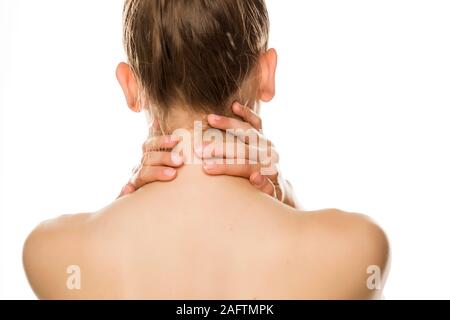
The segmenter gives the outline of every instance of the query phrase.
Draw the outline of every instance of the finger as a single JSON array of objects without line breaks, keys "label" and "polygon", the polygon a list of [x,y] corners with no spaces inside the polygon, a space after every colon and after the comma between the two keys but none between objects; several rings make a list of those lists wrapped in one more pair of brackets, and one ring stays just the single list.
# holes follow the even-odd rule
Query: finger
[{"label": "finger", "polygon": [[144,153],[143,158],[141,162],[143,166],[167,166],[176,168],[181,166],[183,164],[184,160],[182,157],[175,153],[169,152],[158,152],[148,152]]},{"label": "finger", "polygon": [[[264,176],[267,177],[273,184],[277,185],[278,183],[279,178],[279,174],[278,171],[277,172],[271,175]],[[278,170],[278,169],[277,167],[276,170]]]},{"label": "finger", "polygon": [[259,131],[263,130],[262,129],[262,121],[259,115],[258,115],[252,110],[249,107],[241,105],[239,102],[235,102],[232,107],[233,112],[247,122],[253,127]]},{"label": "finger", "polygon": [[208,115],[208,121],[209,125],[214,128],[226,131],[227,133],[231,133],[242,141],[246,143],[259,144],[264,144],[270,146],[271,144],[259,131],[254,128],[248,123],[237,119],[215,115]]},{"label": "finger", "polygon": [[174,148],[180,141],[180,138],[176,137],[169,136],[165,135],[167,136],[157,136],[149,138],[143,145],[142,149],[144,153],[147,152],[157,151],[162,150],[170,150]]},{"label": "finger", "polygon": [[134,167],[132,171],[132,175],[136,174],[136,173],[140,168],[141,165],[138,165]]},{"label": "finger", "polygon": [[198,157],[205,160],[210,159],[217,158],[229,160],[238,159],[243,159],[248,160],[247,163],[253,164],[257,163],[260,156],[258,148],[251,145],[248,145],[240,141],[236,143],[211,143],[207,145],[200,149],[196,149],[195,151]]},{"label": "finger", "polygon": [[216,115],[212,114],[208,116],[208,123],[214,128],[224,130],[232,129],[233,130],[249,130],[253,128],[249,123],[237,119]]},{"label": "finger", "polygon": [[120,198],[124,196],[132,193],[136,191],[136,188],[130,183],[129,183],[123,187],[119,196],[117,197]]},{"label": "finger", "polygon": [[274,196],[275,192],[275,187],[273,183],[266,177],[262,176],[259,172],[254,172],[250,177],[250,183],[258,189],[267,194],[271,196]]},{"label": "finger", "polygon": [[232,164],[212,163],[206,162],[203,166],[204,171],[209,175],[217,176],[218,175],[225,175],[245,178],[249,179],[252,174],[259,171],[260,167],[258,164],[245,164],[247,160],[243,159],[237,159],[237,164]]},{"label": "finger", "polygon": [[176,178],[177,174],[176,169],[168,167],[160,166],[142,166],[138,172],[132,177],[131,182],[137,190],[138,189],[147,184],[157,181],[163,181],[161,182],[171,181]]},{"label": "finger", "polygon": [[[246,159],[251,164],[261,163],[264,167],[279,163],[279,156],[277,151],[272,147],[263,146],[251,144],[246,144],[239,140],[236,142],[227,142],[215,141],[211,143],[208,143],[195,149],[195,152],[198,157],[205,160],[215,158],[231,160],[234,159]],[[269,173],[268,175],[272,175],[276,173]]]}]

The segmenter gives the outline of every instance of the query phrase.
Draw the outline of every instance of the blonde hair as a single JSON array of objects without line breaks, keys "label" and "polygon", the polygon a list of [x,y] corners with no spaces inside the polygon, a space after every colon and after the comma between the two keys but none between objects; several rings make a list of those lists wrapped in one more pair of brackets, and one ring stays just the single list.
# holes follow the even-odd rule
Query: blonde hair
[{"label": "blonde hair", "polygon": [[258,87],[255,80],[259,74],[257,69],[259,56],[267,49],[269,28],[268,14],[264,0],[126,0],[123,13],[124,17],[123,39],[128,61],[139,85],[142,96],[142,100],[159,119],[166,119],[174,106],[181,106],[197,113],[212,113],[226,115],[230,114],[230,107],[233,100],[252,105],[256,102]]}]

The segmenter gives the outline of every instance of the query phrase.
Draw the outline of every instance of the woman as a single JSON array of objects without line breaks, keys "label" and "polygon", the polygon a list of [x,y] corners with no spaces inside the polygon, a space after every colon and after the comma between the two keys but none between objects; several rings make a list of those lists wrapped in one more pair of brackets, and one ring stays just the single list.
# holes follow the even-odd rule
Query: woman
[{"label": "woman", "polygon": [[388,241],[383,231],[365,216],[334,210],[307,212],[297,209],[291,191],[278,175],[276,168],[277,156],[271,145],[261,134],[258,114],[260,101],[269,102],[275,94],[276,51],[268,48],[269,22],[264,0],[127,0],[124,12],[124,41],[129,64],[121,63],[117,69],[117,76],[130,109],[145,112],[153,126],[152,138],[145,145],[142,163],[119,199],[98,212],[61,217],[41,224],[29,235],[24,248],[24,265],[30,284],[40,299],[293,299],[306,298],[349,299],[372,298],[379,296],[386,278],[389,260]]}]

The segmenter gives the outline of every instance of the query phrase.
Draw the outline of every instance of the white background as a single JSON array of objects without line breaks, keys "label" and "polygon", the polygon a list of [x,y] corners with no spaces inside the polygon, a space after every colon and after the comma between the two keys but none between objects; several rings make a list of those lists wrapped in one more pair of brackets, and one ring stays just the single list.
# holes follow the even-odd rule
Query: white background
[{"label": "white background", "polygon": [[[272,22],[271,44],[279,52],[278,92],[275,100],[264,107],[263,113],[267,135],[277,144],[282,157],[282,170],[295,186],[298,196],[307,210],[331,207],[369,214],[382,225],[390,237],[393,257],[391,273],[385,291],[386,298],[449,298],[450,190],[449,110],[450,102],[450,2],[433,0],[321,1],[289,1],[267,0]],[[115,78],[115,66],[124,59],[121,43],[121,15],[123,0],[86,0],[70,1],[48,0],[0,0],[0,50],[1,161],[0,298],[34,298],[25,278],[21,262],[22,244],[30,230],[41,221],[62,214],[94,211],[111,202],[119,192],[133,166],[140,158],[140,147],[146,133],[144,117],[128,112]]]}]

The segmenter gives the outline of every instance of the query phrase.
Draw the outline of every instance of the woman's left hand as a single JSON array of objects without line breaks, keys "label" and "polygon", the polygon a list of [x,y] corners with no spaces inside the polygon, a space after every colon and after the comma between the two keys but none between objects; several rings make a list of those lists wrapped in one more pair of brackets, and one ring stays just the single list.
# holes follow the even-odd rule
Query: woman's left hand
[{"label": "woman's left hand", "polygon": [[[212,115],[208,116],[208,122],[211,127],[231,133],[235,133],[235,137],[241,140],[244,146],[245,154],[240,156],[238,151],[231,154],[227,154],[228,148],[217,148],[209,149],[207,145],[202,150],[196,150],[197,155],[203,159],[204,163],[203,167],[205,172],[210,175],[225,175],[242,177],[248,179],[254,187],[292,207],[300,209],[292,188],[288,181],[283,179],[278,169],[278,155],[272,143],[263,136],[262,131],[262,122],[260,117],[250,109],[236,102],[232,105],[233,112],[243,120]],[[142,164],[134,172],[133,177],[137,176],[140,177],[139,184],[129,182],[123,189],[119,197],[132,193],[144,185],[152,182],[158,179],[147,174],[146,175],[140,174],[144,171],[138,169],[146,167]],[[143,149],[148,149],[154,145],[148,141],[144,145]],[[217,164],[213,159],[221,158],[223,160],[221,164]],[[249,136],[257,137],[256,144]]]}]

